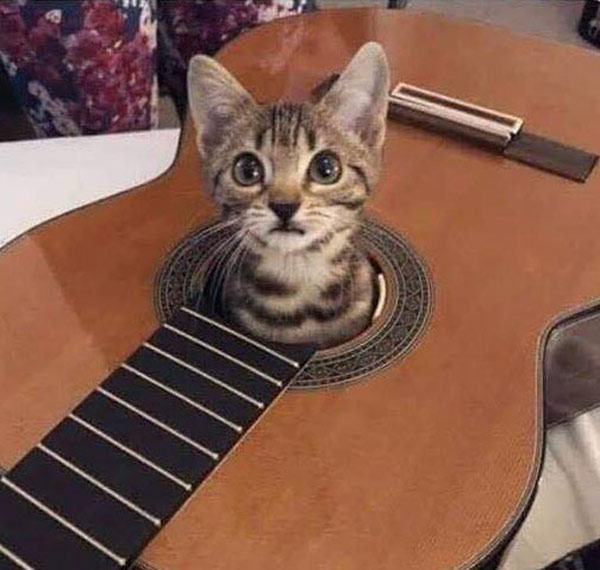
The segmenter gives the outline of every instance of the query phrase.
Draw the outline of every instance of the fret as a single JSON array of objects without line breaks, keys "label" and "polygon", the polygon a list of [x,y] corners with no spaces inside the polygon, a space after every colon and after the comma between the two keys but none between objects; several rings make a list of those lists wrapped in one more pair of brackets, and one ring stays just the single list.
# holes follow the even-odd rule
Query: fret
[{"label": "fret", "polygon": [[[2,480],[2,484],[15,494],[26,501],[44,515],[49,518],[69,532],[82,540],[102,554],[120,566],[126,566],[126,559],[116,554],[110,549],[80,529],[75,525],[48,507],[41,501],[10,480],[5,476]],[[73,542],[71,535],[68,547],[70,552]],[[27,517],[28,524],[33,517]],[[2,531],[7,531],[3,527]]]},{"label": "fret", "polygon": [[157,426],[174,437],[186,443],[192,447],[203,453],[215,461],[219,459],[219,454],[214,452],[168,425],[148,414],[134,405],[126,401],[107,390],[101,387],[96,389],[99,393],[127,409],[133,412],[147,421]]},{"label": "fret", "polygon": [[102,389],[120,398],[129,404],[133,404],[141,411],[160,423],[210,452],[211,456],[215,461],[223,453],[232,447],[239,437],[238,433],[209,416],[198,411],[184,402],[175,398],[127,371],[120,369],[112,374],[102,385]]},{"label": "fret", "polygon": [[239,366],[230,360],[214,354],[210,351],[164,328],[157,330],[150,340],[151,344],[177,358],[184,360],[191,365],[214,377],[218,378],[232,388],[262,403],[272,400],[280,389],[275,385],[245,368]]},{"label": "fret", "polygon": [[14,553],[9,549],[5,547],[0,543],[0,570],[5,570],[3,569],[11,570],[15,565],[19,568],[25,570],[36,570],[28,564],[21,558]]},{"label": "fret", "polygon": [[136,456],[123,451],[120,446],[115,446],[111,442],[91,431],[74,421],[64,421],[43,439],[43,444],[53,450],[74,465],[101,481],[123,497],[141,507],[161,520],[165,520],[174,513],[178,505],[187,499],[192,486],[166,476],[146,462],[140,462]]},{"label": "fret", "polygon": [[210,381],[205,381],[197,376],[196,373],[142,346],[127,360],[127,364],[152,377],[167,387],[210,409],[245,429],[258,417],[261,412],[259,408],[243,399],[237,397]]},{"label": "fret", "polygon": [[104,490],[40,450],[35,449],[9,473],[8,480],[37,500],[53,513],[120,558],[126,560],[130,549],[140,549],[157,531],[157,527],[151,522],[126,506]]},{"label": "fret", "polygon": [[144,342],[143,346],[181,366],[193,372],[199,376],[215,384],[237,396],[251,403],[260,409],[264,409],[264,403],[255,399],[241,391],[229,385],[225,382],[205,372],[197,367],[190,364],[181,358],[174,355],[163,349],[148,342]]},{"label": "fret", "polygon": [[181,400],[182,401],[221,422],[238,433],[242,432],[243,428],[217,413],[182,394],[158,381],[148,375],[125,363],[122,363],[121,367],[150,383],[156,387]]},{"label": "fret", "polygon": [[0,526],[0,543],[4,548],[25,561],[30,566],[37,570],[116,570],[124,566],[122,559],[115,555],[108,554],[73,531],[17,492],[16,492],[4,484],[0,486],[0,514],[2,522]]},{"label": "fret", "polygon": [[272,383],[281,389],[283,383],[279,380],[253,366],[248,364],[241,360],[195,337],[167,323],[164,324],[164,328],[212,352],[222,357],[227,359],[241,367],[266,380]]},{"label": "fret", "polygon": [[161,467],[152,461],[123,444],[119,442],[91,424],[85,421],[74,414],[69,414],[68,418],[76,422],[98,437],[106,441],[116,448],[122,451],[143,464],[147,466],[187,491],[192,490],[192,485],[180,479],[171,473]]},{"label": "fret", "polygon": [[190,310],[180,312],[149,339],[37,445],[2,480],[0,487],[0,569],[37,570],[111,570],[131,564],[147,543],[189,497],[189,493],[203,481],[259,418],[263,410],[277,399],[312,353],[308,348],[296,347],[292,350],[259,343],[212,318]]},{"label": "fret", "polygon": [[299,362],[290,358],[267,346],[263,343],[257,341],[205,315],[204,315],[185,306],[181,308],[182,312],[192,316],[196,319],[208,324],[214,328],[225,332],[243,341],[248,346],[254,346],[264,353],[268,354],[296,369],[300,368]]},{"label": "fret", "polygon": [[159,518],[152,515],[136,504],[130,501],[85,471],[81,469],[54,451],[42,444],[38,444],[36,447],[81,477],[85,479],[113,498],[121,503],[159,528],[163,522]]},{"label": "fret", "polygon": [[122,443],[174,475],[183,481],[189,482],[193,485],[209,473],[214,464],[213,460],[151,423],[147,421],[125,408],[116,404],[111,400],[95,392],[84,401],[74,412],[77,416],[97,427],[114,439]]}]

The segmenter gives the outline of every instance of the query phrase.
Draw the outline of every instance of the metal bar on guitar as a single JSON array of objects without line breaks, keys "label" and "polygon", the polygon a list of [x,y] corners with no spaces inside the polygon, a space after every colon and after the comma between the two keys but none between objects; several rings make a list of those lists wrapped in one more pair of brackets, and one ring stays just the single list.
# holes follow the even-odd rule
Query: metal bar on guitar
[{"label": "metal bar on guitar", "polygon": [[296,368],[300,367],[299,363],[251,338],[220,323],[187,307],[184,306],[180,309],[194,317],[222,330],[246,342],[275,357],[285,363]]},{"label": "metal bar on guitar", "polygon": [[454,111],[465,115],[464,120],[473,120],[478,119],[485,121],[481,125],[499,132],[507,132],[511,135],[519,134],[524,122],[522,118],[482,106],[446,95],[404,83],[400,83],[391,91],[390,98],[394,99],[412,101],[420,104],[437,112]]},{"label": "metal bar on guitar", "polygon": [[260,409],[264,408],[265,404],[235,388],[207,373],[191,365],[171,354],[147,342],[143,342],[143,346],[187,369],[208,380],[241,398],[249,402]]},{"label": "metal bar on guitar", "polygon": [[520,131],[523,124],[522,118],[509,115],[407,84],[401,83],[394,88],[389,97],[389,103],[390,115],[441,131],[476,140],[503,150]]},{"label": "metal bar on guitar", "polygon": [[233,356],[228,354],[209,344],[167,323],[164,323],[163,327],[188,340],[238,365],[268,381],[280,388],[283,386],[282,382],[246,363]]},{"label": "metal bar on guitar", "polygon": [[42,444],[38,444],[36,447],[56,461],[60,463],[70,470],[96,487],[150,522],[159,529],[162,525],[161,519],[152,515],[142,508],[124,497],[92,476],[49,448]]},{"label": "metal bar on guitar", "polygon": [[192,488],[191,484],[184,481],[130,448],[110,436],[101,430],[71,412],[67,417],[77,423],[95,435],[101,438],[130,456],[163,476],[184,489],[189,492]]},{"label": "metal bar on guitar", "polygon": [[585,182],[598,161],[598,155],[524,131],[524,123],[523,119],[441,94],[403,83],[398,83],[389,96],[389,116],[404,121],[482,144],[507,158],[580,182]]},{"label": "metal bar on guitar", "polygon": [[177,391],[161,383],[145,373],[126,363],[122,363],[121,367],[160,389],[181,400],[193,407],[217,420],[239,433],[242,433],[243,429],[242,427],[217,413],[191,399]]},{"label": "metal bar on guitar", "polygon": [[159,420],[109,391],[99,386],[96,391],[113,401],[167,432],[168,433],[186,443],[209,457],[215,461],[219,460],[219,454],[214,452],[206,447],[181,433],[177,430]]},{"label": "metal bar on guitar", "polygon": [[32,566],[25,562],[24,560],[2,544],[0,542],[0,554],[4,555],[7,558],[12,562],[24,570],[36,570]]},{"label": "metal bar on guitar", "polygon": [[507,143],[510,141],[511,135],[504,126],[500,126],[488,120],[472,116],[467,113],[447,108],[443,106],[430,103],[424,103],[415,98],[409,97],[395,98],[397,97],[390,97],[390,104],[420,112],[435,117],[440,121],[445,121],[451,124],[463,125],[498,137]]},{"label": "metal bar on guitar", "polygon": [[52,510],[19,486],[11,481],[5,476],[0,480],[4,485],[23,498],[67,529],[85,541],[121,566],[125,566],[127,562],[126,558],[122,557],[115,553],[109,548],[86,533],[69,521]]}]

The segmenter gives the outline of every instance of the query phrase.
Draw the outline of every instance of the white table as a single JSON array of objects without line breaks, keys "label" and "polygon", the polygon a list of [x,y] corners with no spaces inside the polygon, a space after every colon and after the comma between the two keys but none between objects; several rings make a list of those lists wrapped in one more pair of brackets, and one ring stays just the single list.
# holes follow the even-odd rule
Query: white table
[{"label": "white table", "polygon": [[178,128],[166,128],[152,131],[118,134],[32,140],[0,143],[0,247],[32,227],[66,212],[152,180],[168,169],[175,157],[180,132]]}]

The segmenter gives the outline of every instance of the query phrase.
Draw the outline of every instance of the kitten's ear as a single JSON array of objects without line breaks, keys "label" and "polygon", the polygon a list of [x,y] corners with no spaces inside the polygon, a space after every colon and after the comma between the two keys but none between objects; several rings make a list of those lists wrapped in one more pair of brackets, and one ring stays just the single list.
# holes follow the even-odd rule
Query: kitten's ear
[{"label": "kitten's ear", "polygon": [[189,108],[196,127],[198,148],[201,154],[205,155],[220,142],[227,127],[237,117],[257,107],[253,98],[227,70],[213,59],[202,55],[196,55],[190,61],[188,72],[188,94]]},{"label": "kitten's ear", "polygon": [[379,149],[384,141],[389,89],[389,72],[387,60],[383,49],[379,43],[369,42],[362,46],[335,83],[322,99],[320,104],[328,108],[333,114],[336,121],[344,128],[356,132],[365,143]]}]

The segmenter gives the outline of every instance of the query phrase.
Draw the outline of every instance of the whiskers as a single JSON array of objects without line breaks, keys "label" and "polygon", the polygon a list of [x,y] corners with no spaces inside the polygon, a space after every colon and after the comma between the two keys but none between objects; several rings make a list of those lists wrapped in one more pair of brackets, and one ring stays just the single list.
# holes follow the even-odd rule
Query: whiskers
[{"label": "whiskers", "polygon": [[337,208],[310,208],[305,217],[306,223],[316,228],[328,232],[340,233],[349,230],[359,231],[364,225],[363,219],[361,213],[354,212],[350,215],[343,211],[340,213]]},{"label": "whiskers", "polygon": [[273,216],[267,212],[264,207],[257,206],[253,206],[244,212],[242,219],[242,226],[248,231],[250,235],[260,240],[264,238],[260,237],[267,234],[273,222]]},{"label": "whiskers", "polygon": [[251,249],[248,239],[248,231],[243,222],[242,216],[235,216],[217,224],[216,230],[233,230],[232,234],[226,237],[215,249],[209,257],[205,260],[200,268],[201,275],[198,304],[207,304],[209,309],[215,312],[222,312],[222,306],[223,294],[227,287],[230,279],[239,277],[244,260]]}]

